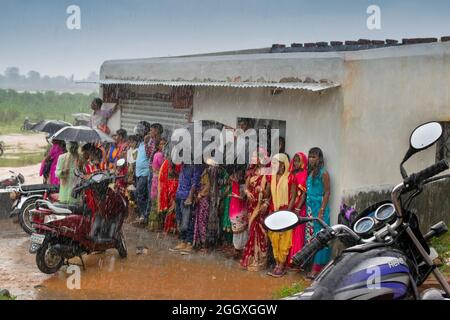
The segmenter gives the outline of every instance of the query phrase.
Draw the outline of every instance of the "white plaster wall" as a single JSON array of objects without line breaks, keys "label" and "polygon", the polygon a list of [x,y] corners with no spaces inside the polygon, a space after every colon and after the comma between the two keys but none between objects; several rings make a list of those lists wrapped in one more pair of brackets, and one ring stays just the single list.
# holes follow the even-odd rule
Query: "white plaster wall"
[{"label": "white plaster wall", "polygon": [[[346,76],[342,87],[344,105],[342,117],[343,151],[342,183],[345,193],[350,194],[355,188],[370,190],[376,185],[395,184],[402,181],[398,166],[409,146],[409,135],[418,124],[434,120],[450,122],[450,44],[412,46],[407,52],[402,48],[403,54],[398,54],[399,49],[392,49],[391,55],[386,55],[386,49],[371,52],[355,54],[345,62]],[[416,172],[434,163],[435,159],[435,146],[415,156],[405,165],[408,173]]]},{"label": "white plaster wall", "polygon": [[340,117],[342,103],[340,89],[333,89],[319,93],[315,93],[296,90],[287,90],[278,95],[272,96],[269,89],[227,89],[197,88],[194,100],[194,120],[216,120],[236,128],[237,117],[244,117],[285,120],[287,132],[286,139],[286,151],[292,156],[299,151],[307,153],[310,148],[318,146],[324,151],[326,165],[331,177],[331,188],[332,196],[331,201],[332,221],[335,221],[340,202],[340,194],[342,189],[339,176],[342,157],[340,145],[341,141]]}]

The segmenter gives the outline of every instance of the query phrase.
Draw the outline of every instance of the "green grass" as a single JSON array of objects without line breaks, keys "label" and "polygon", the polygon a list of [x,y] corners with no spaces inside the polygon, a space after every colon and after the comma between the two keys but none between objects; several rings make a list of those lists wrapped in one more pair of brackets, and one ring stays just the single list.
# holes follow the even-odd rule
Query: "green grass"
[{"label": "green grass", "polygon": [[64,120],[69,122],[73,122],[72,113],[90,113],[90,103],[94,97],[98,96],[97,92],[89,95],[79,93],[75,94],[67,93],[56,93],[52,91],[31,93],[29,92],[17,92],[13,90],[8,90],[0,89],[0,134],[21,133],[20,129],[25,118],[28,117],[31,122],[37,122],[41,120]]},{"label": "green grass", "polygon": [[431,244],[433,248],[435,248],[438,253],[440,258],[444,264],[444,265],[439,268],[444,274],[449,275],[450,275],[450,266],[447,266],[446,263],[447,260],[450,256],[450,232],[447,232],[447,233],[438,238],[433,239]]},{"label": "green grass", "polygon": [[19,158],[8,158],[4,156],[0,158],[0,167],[19,167],[33,165],[40,163],[43,160],[44,156],[44,149],[42,152],[28,153],[18,153],[13,156],[17,157],[16,156]]},{"label": "green grass", "polygon": [[16,297],[14,296],[8,296],[0,295],[0,301],[12,300],[16,300]]},{"label": "green grass", "polygon": [[295,282],[289,287],[283,287],[275,292],[273,295],[273,299],[278,300],[292,295],[299,292],[303,291],[305,288],[306,287],[304,283],[300,282]]}]

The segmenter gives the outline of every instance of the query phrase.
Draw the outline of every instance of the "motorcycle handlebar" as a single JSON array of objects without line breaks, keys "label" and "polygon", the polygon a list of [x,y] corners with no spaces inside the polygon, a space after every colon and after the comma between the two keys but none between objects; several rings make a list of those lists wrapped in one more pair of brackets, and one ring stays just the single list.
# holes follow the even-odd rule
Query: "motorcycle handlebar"
[{"label": "motorcycle handlebar", "polygon": [[427,179],[428,179],[450,168],[448,161],[444,159],[429,167],[417,173],[413,174],[404,180],[404,184],[408,190],[415,187],[419,185]]},{"label": "motorcycle handlebar", "polygon": [[311,242],[304,247],[301,251],[297,253],[292,257],[292,262],[296,265],[300,265],[298,266],[304,267],[307,262],[315,255],[315,253],[323,248],[327,245],[329,241],[333,239],[335,235],[328,229],[322,229],[317,235],[317,236],[313,238]]}]

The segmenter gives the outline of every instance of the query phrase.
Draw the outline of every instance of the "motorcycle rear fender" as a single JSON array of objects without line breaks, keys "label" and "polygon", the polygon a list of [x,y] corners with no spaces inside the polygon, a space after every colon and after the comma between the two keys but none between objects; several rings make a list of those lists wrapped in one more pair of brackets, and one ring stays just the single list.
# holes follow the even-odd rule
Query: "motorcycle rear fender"
[{"label": "motorcycle rear fender", "polygon": [[57,231],[53,228],[49,227],[45,225],[40,224],[38,225],[33,225],[33,226],[36,231],[36,233],[42,234],[47,233],[55,232]]},{"label": "motorcycle rear fender", "polygon": [[42,196],[34,195],[32,196],[21,196],[20,199],[19,203],[17,205],[17,209],[21,210],[23,205],[27,200],[32,199],[42,199]]}]

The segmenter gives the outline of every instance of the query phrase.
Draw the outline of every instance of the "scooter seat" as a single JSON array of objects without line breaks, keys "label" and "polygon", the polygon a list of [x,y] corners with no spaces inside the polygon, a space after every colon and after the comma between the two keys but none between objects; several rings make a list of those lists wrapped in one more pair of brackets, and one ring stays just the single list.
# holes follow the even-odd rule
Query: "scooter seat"
[{"label": "scooter seat", "polygon": [[69,214],[82,215],[83,213],[83,207],[81,206],[69,204],[59,203],[52,203],[48,204],[49,209],[53,211],[58,214],[62,214],[71,215]]}]

